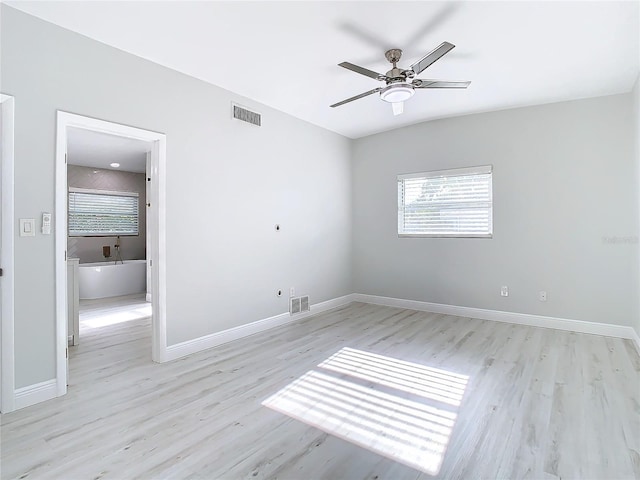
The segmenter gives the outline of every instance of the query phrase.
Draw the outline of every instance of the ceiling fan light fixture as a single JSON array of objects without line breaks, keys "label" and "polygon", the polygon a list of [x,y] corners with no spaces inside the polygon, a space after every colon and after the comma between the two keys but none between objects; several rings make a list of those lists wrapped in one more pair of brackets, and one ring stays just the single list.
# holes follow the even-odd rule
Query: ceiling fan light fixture
[{"label": "ceiling fan light fixture", "polygon": [[380,92],[380,96],[382,100],[393,104],[400,103],[404,102],[413,96],[415,92],[413,85],[406,83],[397,83],[389,85]]}]

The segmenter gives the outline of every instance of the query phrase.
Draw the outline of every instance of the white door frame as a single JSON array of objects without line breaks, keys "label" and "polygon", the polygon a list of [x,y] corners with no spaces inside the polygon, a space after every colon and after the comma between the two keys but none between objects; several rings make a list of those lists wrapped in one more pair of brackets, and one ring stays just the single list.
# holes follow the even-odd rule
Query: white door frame
[{"label": "white door frame", "polygon": [[0,321],[1,325],[0,333],[1,337],[0,348],[1,352],[0,389],[0,410],[3,414],[15,410],[14,327],[14,114],[15,106],[14,97],[0,94],[0,99],[2,115],[2,149],[0,153],[2,174],[2,222],[1,253],[0,264],[3,269]]},{"label": "white door frame", "polygon": [[[155,231],[153,228],[153,223],[149,213],[150,209],[149,204],[151,197],[151,184],[150,180],[152,176],[151,173],[151,153],[150,151],[146,153],[145,160],[145,190],[146,202],[145,206],[146,220],[146,233],[145,248],[147,252],[152,252],[151,238]],[[146,292],[145,299],[148,303],[152,301],[152,296],[151,294],[153,285],[152,281],[151,272],[150,260],[147,258],[146,279]]]},{"label": "white door frame", "polygon": [[151,252],[148,252],[148,266],[151,260],[152,296],[152,359],[156,362],[167,362],[166,319],[166,155],[166,136],[163,134],[66,112],[57,111],[55,213],[54,219],[55,227],[56,325],[56,362],[57,396],[65,395],[67,388],[67,291],[67,272],[66,261],[67,239],[67,203],[68,199],[66,154],[68,128],[73,127],[135,139],[152,142],[151,159],[151,198],[147,200],[152,204],[147,220],[151,222]]}]

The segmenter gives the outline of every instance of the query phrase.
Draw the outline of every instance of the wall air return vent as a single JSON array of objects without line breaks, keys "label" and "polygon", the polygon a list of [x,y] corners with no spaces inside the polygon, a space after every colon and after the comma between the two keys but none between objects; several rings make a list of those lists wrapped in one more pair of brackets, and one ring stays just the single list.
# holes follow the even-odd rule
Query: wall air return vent
[{"label": "wall air return vent", "polygon": [[309,301],[309,297],[307,296],[302,296],[301,298],[300,296],[301,307],[300,305],[301,312],[309,311],[310,310]]},{"label": "wall air return vent", "polygon": [[303,296],[299,297],[294,297],[290,299],[290,314],[292,315],[304,312],[310,311],[309,296]]},{"label": "wall air return vent", "polygon": [[251,124],[255,126],[261,126],[261,114],[250,110],[244,107],[239,105],[232,102],[232,118],[238,120]]}]

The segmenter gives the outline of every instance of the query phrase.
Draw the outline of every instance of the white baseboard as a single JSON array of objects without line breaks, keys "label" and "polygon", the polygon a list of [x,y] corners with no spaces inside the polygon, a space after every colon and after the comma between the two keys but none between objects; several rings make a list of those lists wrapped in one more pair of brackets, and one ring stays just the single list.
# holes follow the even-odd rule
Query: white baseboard
[{"label": "white baseboard", "polygon": [[338,298],[312,305],[310,312],[305,312],[294,316],[284,313],[247,324],[222,331],[167,347],[165,361],[170,361],[220,345],[241,338],[292,322],[341,306],[354,302],[358,302],[465,317],[547,328],[628,339],[632,340],[640,356],[640,338],[632,327],[622,326],[529,314],[491,310],[418,301],[362,294],[350,294]]},{"label": "white baseboard", "polygon": [[16,410],[23,408],[48,400],[52,399],[57,397],[57,382],[55,378],[50,380],[20,388],[15,390],[15,402],[14,406]]},{"label": "white baseboard", "polygon": [[607,324],[560,318],[528,314],[450,305],[362,294],[353,294],[353,300],[357,302],[422,311],[510,323],[584,333],[601,335],[626,339],[631,339],[640,353],[640,338],[632,327]]},{"label": "white baseboard", "polygon": [[353,302],[353,294],[343,296],[316,304],[310,306],[310,311],[295,315],[291,315],[287,312],[250,323],[173,345],[167,347],[165,361],[170,361],[220,345],[238,339],[282,325],[300,320],[309,316],[318,314],[331,309],[349,304]]},{"label": "white baseboard", "polygon": [[634,343],[639,355],[640,355],[640,335],[634,330],[636,329],[631,329],[632,331],[632,337],[631,339]]}]

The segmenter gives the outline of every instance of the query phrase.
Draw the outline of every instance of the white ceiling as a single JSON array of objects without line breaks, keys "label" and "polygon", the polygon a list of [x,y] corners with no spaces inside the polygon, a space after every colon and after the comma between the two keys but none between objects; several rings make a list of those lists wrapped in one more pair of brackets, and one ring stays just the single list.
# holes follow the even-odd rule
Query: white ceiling
[{"label": "white ceiling", "polygon": [[[270,1],[128,2],[113,1],[63,2],[8,1],[9,5],[100,41],[219,86],[351,138],[358,137],[432,119],[559,101],[630,92],[640,70],[640,1],[566,2],[424,2],[374,1],[330,2],[318,1],[274,2]],[[419,76],[425,78],[473,81],[468,90],[422,90],[406,103],[404,115],[393,116],[390,105],[373,95],[334,109],[328,105],[379,86],[380,82],[337,67],[344,60],[384,73],[389,67],[383,51],[393,47],[405,50],[400,66],[405,68],[445,40],[457,47]]]},{"label": "white ceiling", "polygon": [[[67,146],[68,163],[74,165],[132,172],[144,173],[146,169],[146,152],[151,151],[151,143],[139,140],[77,128],[69,128],[67,134],[68,139]],[[114,162],[120,163],[120,167],[114,168],[109,165]]]}]

